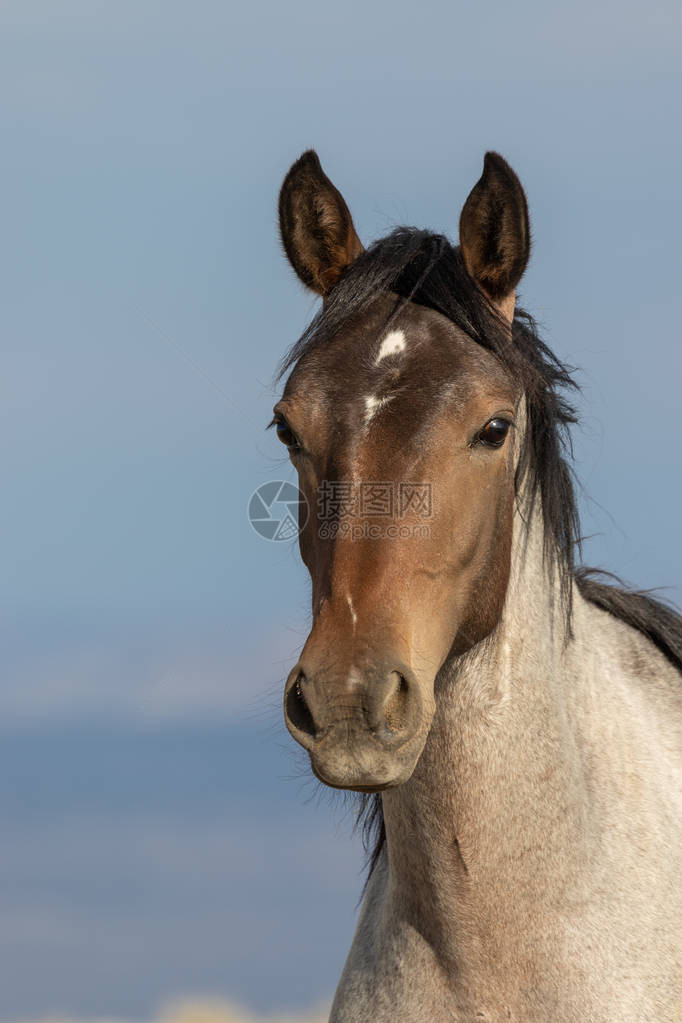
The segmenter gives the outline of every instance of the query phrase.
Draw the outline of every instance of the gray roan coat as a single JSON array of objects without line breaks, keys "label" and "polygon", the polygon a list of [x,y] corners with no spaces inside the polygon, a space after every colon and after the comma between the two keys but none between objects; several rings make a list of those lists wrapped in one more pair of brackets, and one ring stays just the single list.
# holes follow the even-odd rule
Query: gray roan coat
[{"label": "gray roan coat", "polygon": [[375,835],[374,856],[357,929],[332,1008],[333,1023],[439,1023],[443,1021],[541,1023],[667,1023],[682,1020],[682,779],[682,620],[673,609],[574,566],[578,522],[564,442],[574,413],[563,395],[573,385],[569,373],[540,340],[530,317],[515,308],[515,290],[528,261],[530,242],[525,194],[512,168],[492,152],[461,213],[459,247],[430,232],[402,228],[364,250],[343,199],[310,150],[289,170],[280,195],[280,228],[285,251],[301,280],[324,298],[321,310],[284,364],[290,372],[273,420],[298,472],[302,506],[300,548],[312,580],[313,628],[285,688],[285,717],[291,733],[308,751],[315,776],[330,786],[359,791]]}]

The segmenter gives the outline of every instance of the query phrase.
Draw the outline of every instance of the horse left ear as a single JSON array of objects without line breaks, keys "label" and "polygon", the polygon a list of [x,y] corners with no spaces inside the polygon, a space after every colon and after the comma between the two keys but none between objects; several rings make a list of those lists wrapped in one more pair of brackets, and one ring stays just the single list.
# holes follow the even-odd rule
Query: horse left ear
[{"label": "horse left ear", "polygon": [[324,172],[317,155],[313,150],[307,150],[290,169],[281,188],[279,199],[279,220],[282,243],[288,258],[301,281],[320,295],[325,296],[341,276],[343,270],[363,252],[363,247],[355,230],[350,212],[341,194]]},{"label": "horse left ear", "polygon": [[527,201],[518,177],[502,157],[493,151],[485,154],[482,176],[472,190],[462,210],[459,227],[461,252],[468,272],[506,319],[513,320],[515,290],[526,268],[530,252],[530,232]]}]

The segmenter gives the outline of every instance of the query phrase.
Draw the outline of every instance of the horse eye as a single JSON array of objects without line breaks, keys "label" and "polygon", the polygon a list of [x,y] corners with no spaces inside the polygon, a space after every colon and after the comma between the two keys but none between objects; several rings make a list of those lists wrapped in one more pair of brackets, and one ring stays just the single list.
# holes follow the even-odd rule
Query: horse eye
[{"label": "horse eye", "polygon": [[488,422],[478,435],[477,440],[482,444],[489,447],[498,448],[503,444],[510,428],[511,424],[508,420],[496,417]]},{"label": "horse eye", "polygon": [[276,423],[276,433],[278,438],[283,444],[289,448],[297,448],[299,445],[298,439],[287,423],[285,419],[278,419]]}]

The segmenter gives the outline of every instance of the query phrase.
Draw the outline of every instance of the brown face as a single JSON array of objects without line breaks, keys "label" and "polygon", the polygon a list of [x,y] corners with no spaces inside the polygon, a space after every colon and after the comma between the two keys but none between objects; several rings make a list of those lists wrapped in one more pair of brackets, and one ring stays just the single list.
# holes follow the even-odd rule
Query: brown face
[{"label": "brown face", "polygon": [[301,553],[312,577],[313,628],[286,686],[285,714],[290,733],[309,751],[313,768],[320,780],[337,787],[371,790],[402,783],[411,774],[425,742],[434,710],[434,678],[450,652],[463,652],[488,635],[500,618],[509,573],[514,487],[513,435],[518,394],[498,360],[436,313],[410,304],[388,329],[382,329],[391,301],[380,301],[362,326],[307,357],[297,366],[275,411],[278,431],[288,447],[311,513],[300,537]]},{"label": "brown face", "polygon": [[[386,327],[394,296],[379,299],[358,326],[344,330],[331,343],[313,349],[299,361],[274,412],[279,437],[288,446],[310,513],[300,537],[301,554],[312,578],[313,626],[299,660],[286,682],[284,708],[288,731],[308,750],[315,775],[330,786],[374,792],[408,780],[424,747],[435,709],[434,679],[449,655],[463,653],[490,633],[500,619],[509,577],[516,459],[518,388],[496,357],[471,340],[442,315],[411,303]],[[345,204],[337,217],[344,239],[352,234],[355,256],[358,244]],[[323,259],[319,231],[310,236],[318,265]],[[294,166],[283,187],[280,209],[293,185]],[[298,253],[298,263],[314,259],[307,250]],[[315,166],[307,158],[305,188]],[[326,177],[318,183],[328,201]],[[298,193],[296,208],[308,208]],[[295,238],[307,237],[299,223]],[[312,211],[324,205],[318,194]],[[501,301],[509,308],[509,289]]]}]

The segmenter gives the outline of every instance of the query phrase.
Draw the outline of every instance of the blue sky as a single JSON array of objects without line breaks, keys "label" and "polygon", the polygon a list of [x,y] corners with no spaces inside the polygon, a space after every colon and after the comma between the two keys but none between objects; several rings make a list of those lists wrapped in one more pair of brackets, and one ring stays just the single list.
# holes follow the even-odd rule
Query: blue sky
[{"label": "blue sky", "polygon": [[[535,247],[521,296],[556,351],[581,369],[583,425],[574,434],[589,559],[640,585],[666,586],[681,599],[679,383],[682,360],[679,325],[682,142],[679,124],[682,17],[678,4],[424,4],[252,4],[247,10],[203,0],[197,3],[5,3],[0,13],[3,149],[1,456],[3,465],[0,714],[17,779],[33,764],[36,784],[76,756],[85,785],[92,772],[87,736],[100,735],[110,753],[99,799],[70,809],[68,781],[50,809],[49,784],[30,829],[17,817],[5,863],[9,892],[0,941],[12,945],[23,915],[44,939],[18,947],[2,982],[8,1013],[59,1010],[146,1013],[170,990],[210,988],[262,1007],[305,1003],[304,960],[315,954],[321,984],[309,1001],[331,991],[350,930],[361,854],[324,806],[306,811],[279,726],[281,684],[307,630],[307,583],[293,546],[266,543],[251,530],[244,512],[253,489],[270,479],[291,478],[276,446],[259,430],[270,418],[275,364],[315,309],[279,253],[275,215],[277,190],[290,163],[311,144],[350,205],[365,242],[404,222],[456,233],[459,212],[489,147],[504,153],[529,193]],[[166,795],[165,817],[133,809],[135,785],[116,769],[131,742],[142,771],[161,736],[205,735],[211,749],[221,722],[240,755],[203,783],[228,820],[243,776],[253,785],[249,840],[283,848],[282,862],[267,861],[268,883],[248,889],[254,919],[289,937],[291,986],[283,990],[276,942],[269,943],[257,975],[229,967],[183,973],[180,945],[170,978],[167,916],[185,911],[172,892],[133,900],[150,958],[142,976],[125,973],[127,931],[111,932],[101,960],[121,962],[120,974],[77,970],[117,898],[114,884],[95,898],[84,879],[114,875],[107,834],[118,825],[116,801],[132,803],[124,825],[133,845],[155,842],[177,871],[220,841],[207,824],[195,846],[184,844],[195,794]],[[273,892],[288,884],[284,861],[297,850],[297,820],[324,866],[310,890],[310,910],[329,943]],[[207,889],[215,899],[239,886],[242,859],[231,852]],[[35,885],[45,874],[71,923],[57,928]],[[45,982],[28,995],[17,980],[38,946]],[[195,906],[187,955],[217,941]],[[152,882],[155,858],[142,856],[130,871]],[[69,845],[91,853],[69,874]],[[215,388],[172,347],[162,331],[211,379]],[[278,737],[270,745],[257,730],[263,723]],[[270,812],[273,790],[287,812]],[[47,965],[59,954],[59,979]]]}]

